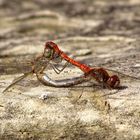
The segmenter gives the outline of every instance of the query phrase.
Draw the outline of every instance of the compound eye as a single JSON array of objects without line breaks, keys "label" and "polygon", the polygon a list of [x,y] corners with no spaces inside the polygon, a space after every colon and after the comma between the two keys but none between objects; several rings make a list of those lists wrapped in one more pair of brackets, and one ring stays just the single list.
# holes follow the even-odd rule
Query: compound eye
[{"label": "compound eye", "polygon": [[44,50],[44,54],[43,54],[45,58],[51,58],[53,54],[53,50],[49,48],[48,48]]}]

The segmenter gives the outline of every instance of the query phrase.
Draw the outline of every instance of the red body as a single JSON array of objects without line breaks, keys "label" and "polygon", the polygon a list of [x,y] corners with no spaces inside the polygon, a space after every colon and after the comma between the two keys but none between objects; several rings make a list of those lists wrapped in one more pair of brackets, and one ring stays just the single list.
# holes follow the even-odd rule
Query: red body
[{"label": "red body", "polygon": [[45,49],[52,49],[54,50],[54,54],[55,53],[61,57],[65,60],[79,68],[85,73],[85,76],[89,76],[94,77],[97,81],[101,83],[102,82],[106,84],[108,86],[112,88],[117,88],[119,86],[120,82],[120,81],[117,75],[115,75],[109,76],[108,72],[103,68],[92,68],[84,64],[79,63],[81,62],[76,61],[73,59],[67,56],[64,52],[59,49],[59,48],[54,42],[50,41],[51,42],[47,42],[45,46]]}]

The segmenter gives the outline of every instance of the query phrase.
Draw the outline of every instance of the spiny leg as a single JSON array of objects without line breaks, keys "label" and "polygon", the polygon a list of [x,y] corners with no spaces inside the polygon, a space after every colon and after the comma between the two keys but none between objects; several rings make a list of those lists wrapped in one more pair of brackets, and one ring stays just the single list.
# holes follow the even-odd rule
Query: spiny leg
[{"label": "spiny leg", "polygon": [[51,66],[56,73],[59,74],[68,66],[69,62],[67,62],[63,65],[62,69],[57,68],[57,67],[50,63]]}]

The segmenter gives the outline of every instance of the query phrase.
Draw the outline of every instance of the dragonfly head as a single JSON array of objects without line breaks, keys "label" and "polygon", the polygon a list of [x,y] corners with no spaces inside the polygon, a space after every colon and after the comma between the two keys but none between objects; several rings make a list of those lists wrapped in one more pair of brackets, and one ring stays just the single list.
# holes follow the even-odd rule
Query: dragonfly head
[{"label": "dragonfly head", "polygon": [[50,41],[48,42],[46,42],[44,50],[44,54],[43,55],[44,57],[54,61],[55,62],[56,60],[56,63],[61,61],[60,55],[59,55],[61,51],[60,50],[57,45],[58,44],[53,43],[55,42]]},{"label": "dragonfly head", "polygon": [[43,55],[45,58],[51,59],[53,57],[54,51],[53,42],[46,42]]},{"label": "dragonfly head", "polygon": [[120,80],[118,76],[117,75],[113,75],[108,78],[107,83],[111,88],[118,88],[120,84]]}]

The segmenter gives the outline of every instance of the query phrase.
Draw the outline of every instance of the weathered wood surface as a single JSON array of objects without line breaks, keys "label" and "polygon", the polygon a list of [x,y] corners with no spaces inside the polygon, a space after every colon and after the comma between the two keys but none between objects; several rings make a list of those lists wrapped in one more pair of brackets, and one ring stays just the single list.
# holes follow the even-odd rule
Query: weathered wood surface
[{"label": "weathered wood surface", "polygon": [[[98,90],[96,86],[87,86],[90,84],[69,88],[60,88],[46,87],[37,81],[35,76],[27,78],[12,88],[7,92],[3,94],[4,88],[10,84],[14,78],[25,72],[29,71],[30,67],[27,63],[43,50],[45,41],[52,40],[60,45],[61,49],[76,56],[76,59],[84,63],[94,66],[101,66],[119,71],[132,76],[140,77],[140,42],[139,38],[140,34],[140,0],[106,0],[53,0],[25,0],[21,1],[17,0],[0,0],[0,139],[80,139],[121,140],[136,140],[140,139],[140,81],[123,77],[120,77],[123,88],[119,90],[110,90],[106,89]],[[80,71],[76,68],[69,66],[58,78],[70,77],[79,74]],[[46,92],[51,97],[43,101],[38,97]],[[52,70],[48,70],[48,74],[55,79],[56,75]],[[105,102],[110,103],[110,110],[105,106]],[[82,94],[81,98],[78,97]]]}]

